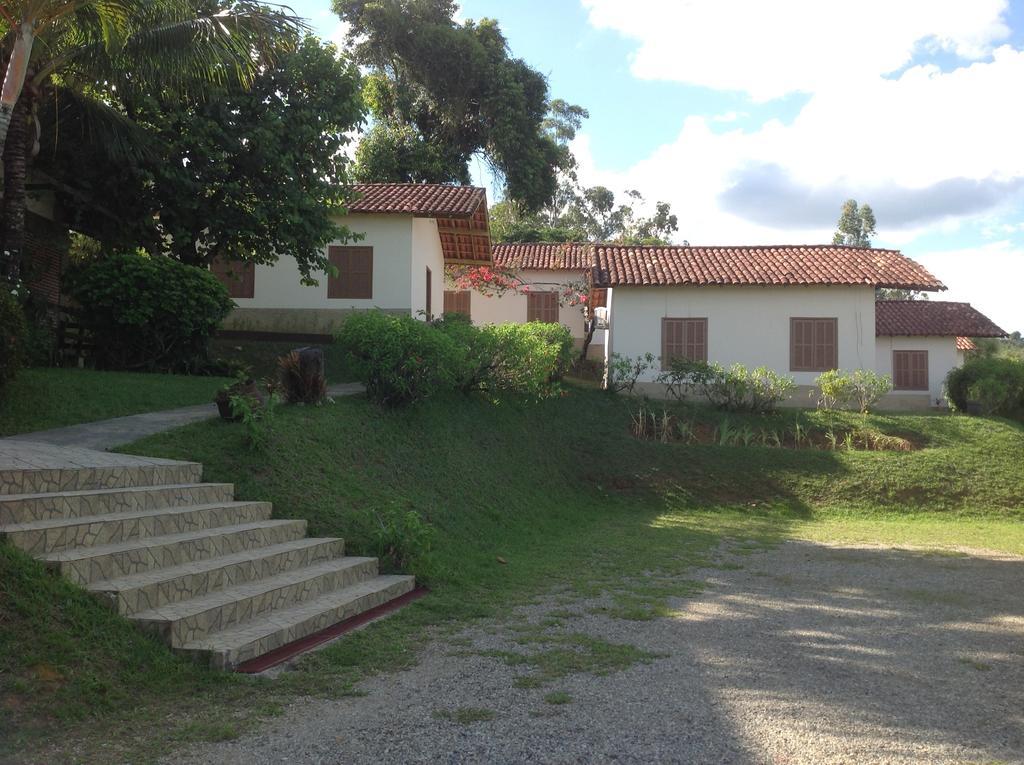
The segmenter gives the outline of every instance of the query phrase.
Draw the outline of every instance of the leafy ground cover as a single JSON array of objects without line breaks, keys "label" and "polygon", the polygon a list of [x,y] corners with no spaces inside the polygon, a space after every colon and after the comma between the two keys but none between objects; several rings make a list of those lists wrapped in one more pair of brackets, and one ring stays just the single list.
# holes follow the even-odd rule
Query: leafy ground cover
[{"label": "leafy ground cover", "polygon": [[[472,397],[437,398],[404,410],[384,411],[358,396],[320,407],[291,407],[280,410],[267,451],[250,450],[243,425],[209,421],[147,439],[129,448],[135,453],[203,461],[206,480],[235,482],[238,498],[271,500],[277,516],[307,518],[313,535],[343,535],[352,554],[392,550],[433,588],[431,594],[390,618],[305,657],[296,669],[270,681],[208,672],[180,661],[65,583],[47,577],[36,563],[7,548],[0,557],[0,703],[6,712],[0,739],[29,753],[52,752],[53,741],[76,741],[76,753],[85,761],[138,761],[185,741],[232,738],[298,695],[358,694],[355,683],[368,673],[411,666],[423,641],[451,634],[477,617],[491,617],[555,589],[577,597],[604,595],[610,617],[643,621],[666,613],[668,600],[696,592],[701,584],[687,577],[693,566],[713,564],[723,539],[739,550],[754,550],[790,537],[938,547],[977,547],[1024,553],[1024,484],[1019,468],[1024,450],[1024,427],[1004,420],[930,415],[828,415],[793,411],[742,420],[754,428],[825,417],[849,418],[920,445],[911,452],[842,451],[663,443],[637,440],[630,432],[632,403],[597,391],[571,387],[562,398],[533,402],[512,399],[491,403]],[[525,659],[539,681],[581,671],[609,670],[647,659],[628,645],[550,644]],[[688,415],[713,420],[719,413],[696,409]],[[433,529],[431,550],[425,549],[423,528]]]},{"label": "leafy ground cover", "polygon": [[67,368],[31,368],[22,370],[3,390],[0,396],[0,437],[133,414],[211,402],[217,390],[230,380],[214,377],[101,371]]}]

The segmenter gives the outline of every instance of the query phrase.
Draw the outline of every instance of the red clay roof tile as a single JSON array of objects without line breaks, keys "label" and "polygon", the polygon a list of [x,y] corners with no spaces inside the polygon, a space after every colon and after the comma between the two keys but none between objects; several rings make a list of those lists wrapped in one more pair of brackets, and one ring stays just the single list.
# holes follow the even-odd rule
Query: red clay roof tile
[{"label": "red clay roof tile", "polygon": [[723,246],[633,246],[608,244],[594,246],[593,280],[596,287],[634,286],[763,285],[864,285],[922,290],[943,290],[945,286],[919,264],[903,256],[899,251],[835,245]]},{"label": "red clay roof tile", "polygon": [[961,339],[973,337],[1001,337],[1007,334],[967,302],[923,301],[877,301],[876,306],[876,336],[953,336]]},{"label": "red clay roof tile", "polygon": [[486,203],[486,193],[483,188],[437,184],[399,183],[366,183],[352,186],[358,197],[348,207],[349,213],[396,214],[409,214],[419,217],[471,218],[482,203]]},{"label": "red clay roof tile", "polygon": [[967,337],[957,337],[955,341],[956,350],[961,351],[972,351],[977,350],[977,347],[971,339]]},{"label": "red clay roof tile", "polygon": [[589,272],[593,264],[592,245],[576,243],[505,243],[492,246],[492,253],[495,265],[510,268],[541,270],[572,270],[582,272]]}]

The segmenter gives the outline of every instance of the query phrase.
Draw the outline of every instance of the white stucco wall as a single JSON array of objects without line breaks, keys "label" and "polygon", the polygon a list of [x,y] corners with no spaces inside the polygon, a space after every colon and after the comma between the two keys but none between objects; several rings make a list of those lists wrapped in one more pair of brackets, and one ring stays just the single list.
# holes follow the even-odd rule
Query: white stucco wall
[{"label": "white stucco wall", "polygon": [[[962,363],[962,354],[957,352],[954,337],[933,337],[884,336],[876,338],[876,371],[882,374],[892,375],[892,351],[897,350],[928,351],[928,368],[929,398],[931,406],[944,406],[943,384],[948,372]],[[921,391],[903,391],[895,390],[889,395],[893,397],[921,395]]]},{"label": "white stucco wall", "polygon": [[350,215],[338,220],[353,232],[366,234],[362,240],[345,244],[373,247],[373,298],[368,300],[332,299],[327,298],[327,276],[323,273],[317,274],[319,286],[305,286],[301,284],[299,271],[294,256],[284,255],[273,265],[256,265],[253,299],[235,299],[237,307],[266,309],[295,308],[310,309],[367,308],[410,309],[411,281],[410,259],[413,243],[413,217]]},{"label": "white stucco wall", "polygon": [[412,241],[411,294],[409,303],[413,317],[421,318],[420,312],[426,309],[426,270],[429,266],[431,272],[431,308],[434,315],[440,315],[443,310],[444,280],[444,258],[435,218],[413,218],[412,223]]},{"label": "white stucco wall", "polygon": [[[662,317],[685,318],[706,318],[708,322],[708,360],[725,364],[741,363],[748,367],[767,366],[794,378],[798,385],[811,386],[819,372],[790,372],[790,319],[794,317],[836,317],[838,321],[838,365],[842,369],[870,368],[875,364],[874,309],[874,289],[870,287],[618,287],[610,292],[610,337],[605,351],[633,358],[649,352],[659,357],[661,350],[661,321]],[[656,370],[644,375],[643,381],[652,381],[660,373]]]}]

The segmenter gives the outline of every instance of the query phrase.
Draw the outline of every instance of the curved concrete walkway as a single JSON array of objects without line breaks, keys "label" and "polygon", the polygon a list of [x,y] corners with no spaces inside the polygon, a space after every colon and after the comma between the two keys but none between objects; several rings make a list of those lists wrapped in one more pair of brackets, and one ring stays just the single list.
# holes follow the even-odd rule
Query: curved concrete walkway
[{"label": "curved concrete walkway", "polygon": [[[10,436],[0,441],[19,441],[105,451],[140,439],[144,437],[192,423],[218,416],[216,404],[208,403],[161,411],[145,413],[86,423],[60,428]],[[363,385],[356,383],[329,385],[328,395],[334,397],[363,393]]]}]

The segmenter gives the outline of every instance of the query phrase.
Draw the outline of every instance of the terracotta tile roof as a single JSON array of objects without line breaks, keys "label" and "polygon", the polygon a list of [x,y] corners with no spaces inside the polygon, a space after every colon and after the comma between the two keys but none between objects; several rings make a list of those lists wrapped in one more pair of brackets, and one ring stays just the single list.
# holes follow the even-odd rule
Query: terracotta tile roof
[{"label": "terracotta tile roof", "polygon": [[864,285],[922,290],[940,290],[946,288],[923,267],[894,250],[831,245],[727,246],[705,247],[594,245],[595,256],[593,276],[595,286],[756,285]]},{"label": "terracotta tile roof", "polygon": [[409,214],[420,217],[471,217],[486,200],[486,194],[483,188],[437,184],[399,183],[366,183],[352,186],[357,198],[348,207],[350,213],[393,214]]},{"label": "terracotta tile roof", "polygon": [[977,347],[971,339],[967,337],[957,337],[955,341],[956,350],[961,351],[972,351],[977,350]]},{"label": "terracotta tile roof", "polygon": [[510,268],[545,270],[572,270],[582,272],[589,272],[592,266],[593,258],[591,245],[576,243],[505,243],[492,246],[492,254],[495,265]]},{"label": "terracotta tile roof", "polygon": [[445,262],[449,264],[488,264],[492,263],[487,208],[486,192],[483,188],[437,184],[393,183],[356,184],[352,188],[358,198],[347,206],[350,213],[371,214],[397,214],[436,219]]},{"label": "terracotta tile roof", "polygon": [[1007,335],[1004,331],[968,303],[936,301],[877,301],[876,306],[876,336],[949,336],[966,338],[973,337],[999,337]]}]

